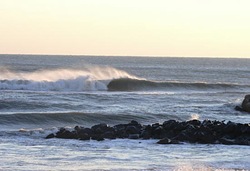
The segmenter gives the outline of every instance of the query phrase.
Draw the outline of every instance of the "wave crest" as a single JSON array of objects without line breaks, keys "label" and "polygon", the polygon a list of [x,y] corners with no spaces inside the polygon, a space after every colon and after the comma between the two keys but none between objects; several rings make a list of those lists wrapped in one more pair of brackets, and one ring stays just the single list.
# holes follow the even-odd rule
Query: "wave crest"
[{"label": "wave crest", "polygon": [[118,78],[120,79],[115,79],[110,82],[107,86],[109,91],[130,91],[151,90],[186,90],[184,91],[192,90],[196,91],[205,90],[224,90],[238,88],[242,88],[247,87],[248,89],[248,86],[242,85],[233,84],[221,83],[202,83],[176,82],[167,81],[165,82],[161,82],[151,81],[139,79],[123,78]]},{"label": "wave crest", "polygon": [[88,68],[84,70],[63,69],[53,70],[47,70],[32,72],[24,72],[18,73],[7,70],[0,70],[0,90],[20,90],[43,91],[88,91],[107,90],[107,85],[109,81],[113,79],[124,78],[137,78],[131,75],[124,71],[109,67],[91,67],[93,68]]}]

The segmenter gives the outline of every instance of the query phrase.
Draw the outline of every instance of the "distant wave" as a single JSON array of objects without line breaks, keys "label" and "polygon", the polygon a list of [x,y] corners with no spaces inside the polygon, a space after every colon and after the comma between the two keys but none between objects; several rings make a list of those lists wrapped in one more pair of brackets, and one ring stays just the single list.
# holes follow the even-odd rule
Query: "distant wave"
[{"label": "distant wave", "polygon": [[18,73],[7,70],[0,70],[0,90],[17,90],[40,91],[60,91],[64,92],[71,91],[77,92],[88,91],[136,91],[159,90],[165,90],[169,91],[182,90],[192,90],[196,91],[203,90],[209,90],[213,89],[215,90],[240,89],[245,88],[249,89],[250,86],[246,85],[241,85],[226,83],[213,83],[191,82],[158,81],[151,81],[144,79],[139,78],[135,76],[131,75],[124,71],[109,67],[93,67],[82,70],[63,69],[53,70],[48,70],[32,72],[24,72]]},{"label": "distant wave", "polygon": [[78,78],[65,80],[63,79],[56,81],[43,81],[23,80],[1,80],[0,83],[0,89],[3,90],[21,90],[42,91],[90,91],[101,90],[105,90],[107,89],[106,84],[102,82],[97,80],[93,80],[86,76],[79,76]]},{"label": "distant wave", "polygon": [[202,90],[215,89],[222,90],[229,89],[240,88],[249,87],[247,86],[234,84],[220,83],[201,83],[177,82],[173,82],[169,81],[165,82],[160,82],[144,80],[136,79],[124,78],[120,78],[122,79],[115,79],[110,82],[107,86],[109,91],[131,91],[150,90],[154,89],[157,90]]},{"label": "distant wave", "polygon": [[90,91],[107,90],[107,85],[110,80],[120,78],[137,78],[131,75],[124,71],[109,67],[93,67],[82,70],[62,69],[54,70],[50,70],[31,72],[18,72],[18,73],[7,70],[0,70],[0,90],[19,90],[42,91]]}]

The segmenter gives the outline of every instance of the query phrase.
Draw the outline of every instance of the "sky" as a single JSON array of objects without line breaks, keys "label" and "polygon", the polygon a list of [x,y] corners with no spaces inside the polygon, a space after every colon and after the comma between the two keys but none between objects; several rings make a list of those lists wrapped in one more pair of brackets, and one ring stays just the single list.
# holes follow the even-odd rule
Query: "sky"
[{"label": "sky", "polygon": [[0,54],[36,54],[89,55],[122,56],[165,56],[188,57],[250,57],[250,0],[71,0],[0,0]]}]

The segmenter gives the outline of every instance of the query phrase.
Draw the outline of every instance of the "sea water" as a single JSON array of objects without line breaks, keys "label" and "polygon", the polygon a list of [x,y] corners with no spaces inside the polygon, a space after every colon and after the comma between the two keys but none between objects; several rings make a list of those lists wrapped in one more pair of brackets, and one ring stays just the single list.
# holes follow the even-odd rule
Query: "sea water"
[{"label": "sea water", "polygon": [[100,123],[106,123],[112,126],[121,123],[127,123],[134,119],[143,124],[161,123],[172,118],[179,121],[184,121],[192,119],[206,119],[244,123],[250,123],[250,115],[247,113],[235,111],[234,106],[240,105],[245,95],[250,93],[250,59],[216,58],[163,58],[141,57],[68,56],[14,55],[0,55],[0,170],[250,170],[250,146],[238,146],[191,144],[187,143],[176,145],[162,145],[156,144],[157,140],[128,140],[120,139],[98,142],[92,140],[88,141],[57,139],[44,139],[48,134],[55,132],[61,127],[72,129],[77,125],[88,127]]}]

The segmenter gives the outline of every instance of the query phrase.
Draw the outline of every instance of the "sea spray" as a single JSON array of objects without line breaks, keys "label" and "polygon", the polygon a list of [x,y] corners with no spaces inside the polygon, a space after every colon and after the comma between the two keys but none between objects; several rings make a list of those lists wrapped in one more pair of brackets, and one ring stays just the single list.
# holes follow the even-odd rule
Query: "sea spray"
[{"label": "sea spray", "polygon": [[200,118],[199,114],[191,114],[190,118],[188,119],[191,120],[199,120]]},{"label": "sea spray", "polygon": [[89,67],[83,70],[64,69],[50,70],[46,70],[31,72],[22,72],[16,73],[12,71],[6,69],[1,71],[0,78],[0,90],[22,90],[43,91],[90,91],[103,90],[107,90],[107,85],[110,80],[120,78],[138,78],[131,75],[124,71],[120,70],[110,67]]}]

